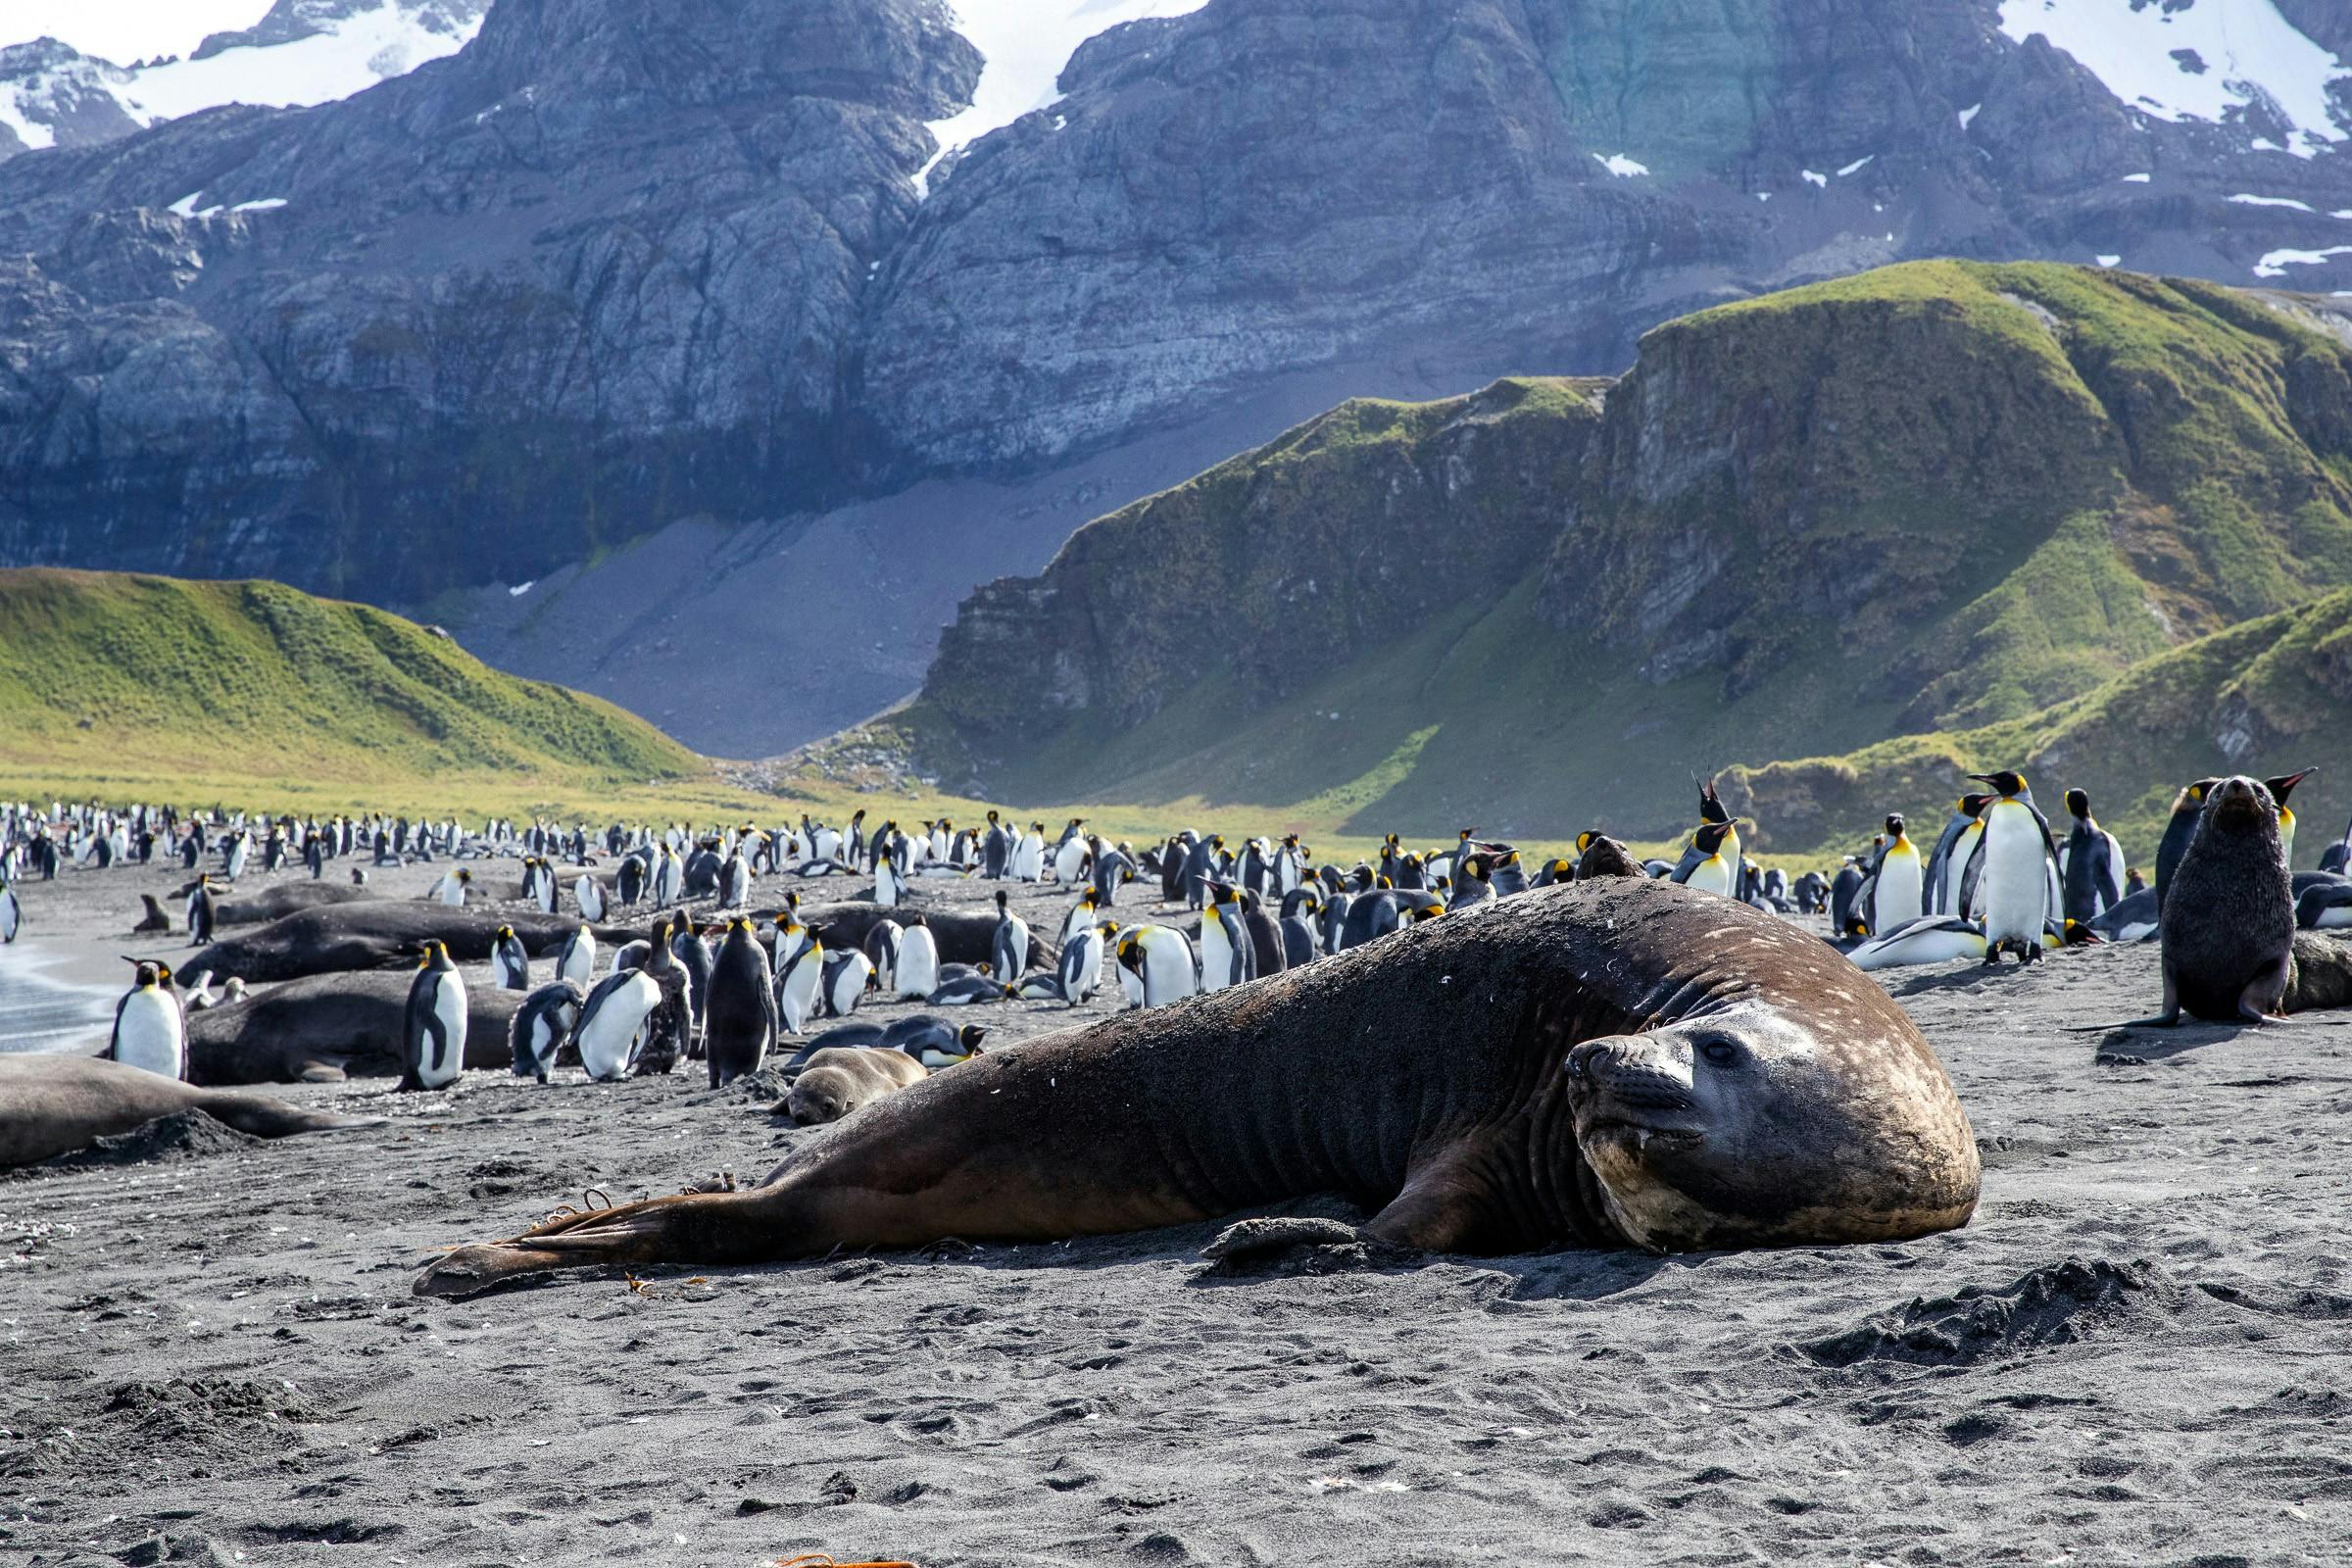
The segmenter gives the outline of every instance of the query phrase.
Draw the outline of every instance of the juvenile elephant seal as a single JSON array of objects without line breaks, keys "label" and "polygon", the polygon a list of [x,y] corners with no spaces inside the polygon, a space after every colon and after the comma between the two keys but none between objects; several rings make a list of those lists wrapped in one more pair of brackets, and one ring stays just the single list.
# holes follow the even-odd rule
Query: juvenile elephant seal
[{"label": "juvenile elephant seal", "polygon": [[854,1248],[910,1247],[941,1239],[1047,1240],[1187,1223],[1315,1193],[1338,1192],[1380,1210],[1366,1228],[1374,1239],[1435,1250],[1498,1251],[1563,1243],[1664,1250],[1902,1240],[1964,1225],[1977,1200],[1980,1164],[1968,1121],[1937,1059],[1899,1005],[1823,944],[1784,921],[1720,897],[1648,880],[1609,878],[1526,893],[1262,982],[1100,1023],[977,1059],[891,1097],[744,1193],[662,1199],[555,1221],[514,1240],[461,1248],[424,1270],[416,1293],[460,1297],[526,1272],[665,1260],[743,1264]]},{"label": "juvenile elephant seal", "polygon": [[793,1084],[784,1107],[798,1125],[810,1126],[838,1121],[929,1076],[928,1069],[903,1051],[871,1047],[835,1047],[814,1052]]},{"label": "juvenile elephant seal", "polygon": [[[195,1082],[212,1086],[337,1080],[347,1077],[400,1075],[404,1069],[405,1017],[413,972],[367,972],[319,976],[276,986],[252,1001],[196,1012],[188,1020],[189,1074]],[[480,984],[467,987],[466,1068],[504,1070],[512,1059],[507,1035],[525,995]]]},{"label": "juvenile elephant seal", "polygon": [[96,1058],[44,1054],[0,1055],[0,1168],[24,1165],[88,1147],[98,1139],[123,1133],[165,1116],[191,1109],[203,1111],[238,1131],[264,1138],[379,1126],[382,1118],[352,1118],[302,1109],[264,1096],[204,1089],[135,1067]]}]

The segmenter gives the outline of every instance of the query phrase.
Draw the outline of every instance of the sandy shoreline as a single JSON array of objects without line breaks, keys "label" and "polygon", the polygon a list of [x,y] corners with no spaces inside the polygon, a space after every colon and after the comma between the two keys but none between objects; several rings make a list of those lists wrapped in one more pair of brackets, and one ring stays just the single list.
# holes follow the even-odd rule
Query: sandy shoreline
[{"label": "sandy shoreline", "polygon": [[[38,1565],[208,1561],[764,1563],[805,1549],[943,1563],[2341,1562],[2352,1535],[2352,1011],[2250,1033],[2207,1028],[2122,1040],[2061,1029],[2146,1010],[2156,987],[2153,948],[2074,953],[2031,971],[1924,970],[1887,977],[1948,1063],[1986,1153],[1984,1202],[1969,1229],[1910,1245],[1674,1258],[1570,1252],[1348,1272],[1225,1271],[1197,1256],[1214,1225],[1067,1246],[941,1250],[743,1270],[567,1280],[454,1306],[410,1298],[414,1269],[437,1246],[510,1232],[593,1184],[623,1200],[724,1168],[749,1177],[806,1138],[692,1075],[605,1087],[471,1076],[450,1094],[397,1098],[381,1080],[279,1092],[392,1116],[383,1131],[264,1145],[223,1138],[150,1164],[43,1170],[0,1179],[0,1557]],[[146,892],[178,872],[79,873],[23,890],[35,942],[111,955]],[[1061,1008],[983,1008],[1011,1037],[1060,1026]],[[979,883],[923,893],[984,904]]]}]

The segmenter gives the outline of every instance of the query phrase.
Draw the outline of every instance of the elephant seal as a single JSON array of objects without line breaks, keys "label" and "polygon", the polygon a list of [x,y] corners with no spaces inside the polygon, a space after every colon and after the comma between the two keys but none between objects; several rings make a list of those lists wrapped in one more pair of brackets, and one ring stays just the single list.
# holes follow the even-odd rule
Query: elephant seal
[{"label": "elephant seal", "polygon": [[869,1047],[834,1047],[812,1053],[789,1091],[784,1107],[798,1125],[810,1126],[833,1122],[926,1078],[930,1072],[911,1055],[898,1050]]},{"label": "elephant seal", "polygon": [[196,1108],[248,1135],[266,1138],[380,1126],[383,1118],[354,1118],[302,1109],[263,1096],[209,1090],[113,1061],[69,1055],[0,1054],[0,1168],[24,1165],[88,1147],[99,1138],[121,1134],[165,1116]]},{"label": "elephant seal", "polygon": [[1784,920],[1712,894],[1644,879],[1605,878],[1528,892],[1262,981],[1043,1038],[1014,1053],[984,1055],[889,1098],[742,1193],[668,1198],[555,1220],[514,1240],[459,1248],[420,1274],[417,1295],[464,1296],[525,1273],[607,1264],[740,1264],[945,1239],[1048,1240],[1190,1223],[1321,1192],[1376,1206],[1370,1238],[1430,1250],[1501,1251],[1565,1243],[1667,1250],[1905,1240],[1966,1224],[1977,1201],[1981,1166],[1968,1121],[1939,1061],[1899,1005],[1829,948]]},{"label": "elephant seal", "polygon": [[[500,929],[511,925],[532,958],[555,954],[581,924],[559,916],[511,914],[376,899],[295,911],[242,935],[212,944],[183,961],[185,969],[210,968],[216,975],[237,975],[256,985],[340,972],[412,966],[423,941],[442,940],[458,962],[487,962]],[[625,943],[638,933],[633,928],[592,926],[600,942]]]},{"label": "elephant seal", "polygon": [[[399,1076],[404,1070],[405,1014],[414,969],[315,976],[277,986],[250,1001],[196,1012],[188,1018],[189,1076],[195,1083],[214,1086],[328,1081],[357,1076]],[[466,1069],[505,1071],[513,1062],[509,1039],[513,1018],[527,995],[478,983],[467,987]]]},{"label": "elephant seal", "polygon": [[240,926],[266,924],[302,910],[367,901],[376,897],[364,887],[310,880],[284,883],[239,899],[216,902],[215,918],[216,926]]}]

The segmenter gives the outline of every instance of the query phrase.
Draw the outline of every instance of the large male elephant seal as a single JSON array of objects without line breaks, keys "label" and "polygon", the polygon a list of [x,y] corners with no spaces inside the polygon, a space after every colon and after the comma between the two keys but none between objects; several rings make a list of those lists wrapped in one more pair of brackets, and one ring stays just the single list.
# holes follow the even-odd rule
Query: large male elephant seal
[{"label": "large male elephant seal", "polygon": [[27,1164],[88,1147],[99,1138],[121,1134],[171,1114],[196,1108],[248,1135],[266,1138],[382,1125],[382,1118],[354,1118],[302,1109],[264,1096],[204,1089],[125,1064],[89,1057],[42,1054],[0,1055],[0,1168]]},{"label": "large male elephant seal", "polygon": [[[405,1016],[414,970],[319,975],[276,986],[248,1001],[191,1013],[187,1027],[189,1075],[195,1083],[213,1085],[331,1081],[352,1076],[399,1076],[405,1071]],[[512,1063],[509,1027],[525,995],[480,982],[467,987],[466,1068],[504,1070]]]},{"label": "large male elephant seal", "polygon": [[[180,962],[183,973],[209,969],[219,977],[236,976],[257,985],[347,971],[413,966],[418,948],[426,940],[442,940],[459,962],[487,961],[501,928],[511,926],[533,958],[555,953],[581,924],[576,919],[455,908],[404,901],[370,900],[299,911],[206,948]],[[592,926],[600,942],[618,945],[639,934],[634,928]]]},{"label": "large male elephant seal", "polygon": [[603,1264],[741,1263],[945,1239],[1045,1240],[1172,1225],[1328,1191],[1380,1208],[1365,1230],[1376,1240],[1437,1250],[1496,1251],[1565,1243],[1663,1250],[1901,1240],[1963,1225],[1975,1208],[1981,1170],[1970,1127],[1940,1063],[1899,1005],[1824,944],[1785,922],[1723,898],[1665,883],[1611,878],[1525,893],[1282,975],[977,1058],[874,1104],[746,1193],[666,1198],[554,1221],[514,1240],[460,1248],[422,1273],[417,1294],[461,1296],[526,1272]]},{"label": "large male elephant seal", "polygon": [[[376,895],[366,887],[318,880],[288,881],[242,898],[216,901],[214,920],[217,926],[241,926],[265,924],[305,909],[374,900]],[[183,902],[192,883],[174,896]]]}]

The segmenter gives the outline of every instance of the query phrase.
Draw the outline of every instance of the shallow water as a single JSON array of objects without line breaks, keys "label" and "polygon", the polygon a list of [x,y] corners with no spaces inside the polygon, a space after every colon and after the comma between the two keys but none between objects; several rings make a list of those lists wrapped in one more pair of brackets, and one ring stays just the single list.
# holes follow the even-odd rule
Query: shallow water
[{"label": "shallow water", "polygon": [[21,945],[0,951],[0,1054],[67,1051],[103,1043],[119,997],[102,989],[54,979],[49,972],[56,960],[42,958]]}]

